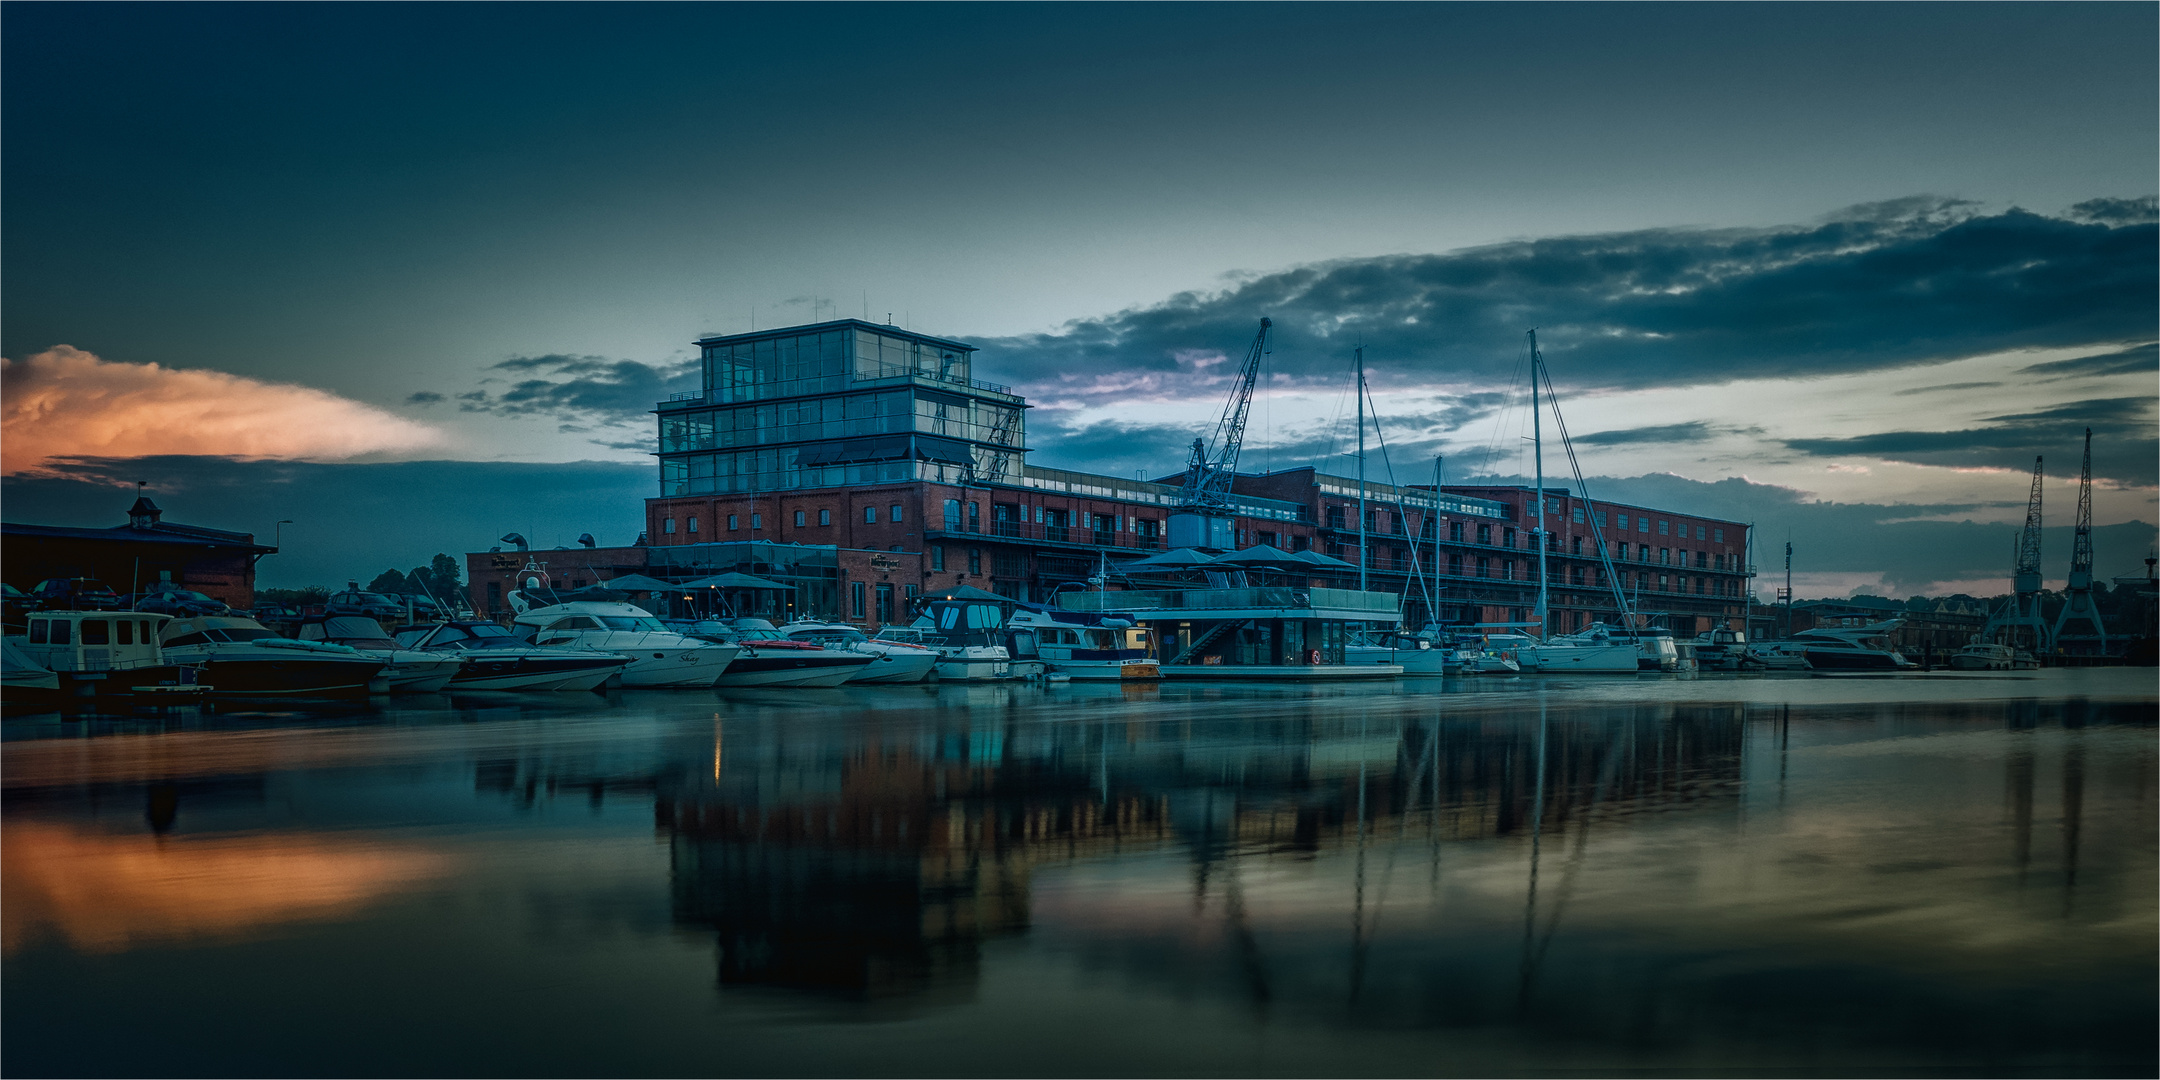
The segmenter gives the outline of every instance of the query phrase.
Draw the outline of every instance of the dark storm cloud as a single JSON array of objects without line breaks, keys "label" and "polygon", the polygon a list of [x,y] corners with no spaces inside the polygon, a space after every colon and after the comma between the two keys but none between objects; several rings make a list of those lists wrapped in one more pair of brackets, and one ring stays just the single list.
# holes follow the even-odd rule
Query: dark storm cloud
[{"label": "dark storm cloud", "polygon": [[1593,445],[1662,444],[1705,441],[1718,434],[1710,425],[1702,422],[1681,423],[1597,432],[1572,437],[1575,443]]},{"label": "dark storm cloud", "polygon": [[1816,456],[1869,457],[1923,465],[2028,469],[2034,455],[2044,456],[2048,473],[2057,476],[2077,476],[2086,428],[2093,431],[2094,475],[2126,484],[2146,486],[2156,483],[2156,456],[2160,456],[2160,442],[2155,439],[2153,398],[2113,398],[2081,401],[2035,412],[1988,417],[1982,427],[1943,432],[1893,431],[1846,438],[1784,439],[1786,447]]},{"label": "dark storm cloud", "polygon": [[489,412],[505,415],[546,415],[582,431],[583,425],[643,422],[655,403],[672,393],[695,389],[699,366],[697,360],[658,365],[594,356],[551,355],[519,357],[490,366],[487,370],[522,376],[501,392],[475,391],[458,395],[464,411]]},{"label": "dark storm cloud", "polygon": [[2160,370],[2160,344],[2149,343],[2112,352],[2032,365],[2019,369],[2018,374],[2043,376],[2042,381],[2053,381],[2066,378],[2103,376],[2119,374],[2152,374]]},{"label": "dark storm cloud", "polygon": [[1663,229],[1523,241],[1455,252],[1340,260],[1254,277],[1217,293],[1182,293],[1157,305],[1069,323],[1057,333],[988,340],[980,364],[1047,403],[1102,402],[1177,395],[1218,382],[1232,365],[1199,363],[1209,356],[1240,358],[1262,314],[1274,319],[1277,340],[1269,369],[1282,381],[1339,379],[1352,344],[1364,343],[1374,383],[1396,387],[1493,381],[1521,359],[1524,330],[1536,326],[1557,382],[1578,387],[1613,388],[1710,384],[1748,378],[1857,372],[2015,348],[2059,347],[2148,336],[2160,311],[2160,244],[2153,223],[2077,221],[2016,210],[1985,216],[1954,200],[1912,199],[1853,208],[1816,224],[1769,230]]},{"label": "dark storm cloud", "polygon": [[259,562],[258,581],[265,586],[342,585],[348,578],[367,580],[384,569],[424,564],[433,554],[484,551],[508,530],[524,533],[539,547],[574,546],[577,534],[590,531],[605,545],[627,545],[642,527],[642,499],[657,493],[657,475],[650,464],[591,462],[528,464],[435,461],[350,465],[169,456],[125,459],[78,459],[56,463],[52,476],[7,479],[5,489],[9,521],[106,527],[123,522],[138,479],[150,482],[149,493],[172,521],[251,532],[267,543],[276,520],[292,520],[282,531],[282,552]]},{"label": "dark storm cloud", "polygon": [[407,403],[417,405],[432,405],[446,401],[445,395],[436,392],[420,391],[408,396]]}]

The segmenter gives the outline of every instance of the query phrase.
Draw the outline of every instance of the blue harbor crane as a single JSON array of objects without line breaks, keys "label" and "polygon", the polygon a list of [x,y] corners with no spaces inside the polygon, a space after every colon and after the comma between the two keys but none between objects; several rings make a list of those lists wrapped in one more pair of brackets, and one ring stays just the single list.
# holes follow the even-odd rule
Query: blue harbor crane
[{"label": "blue harbor crane", "polygon": [[1211,440],[1196,437],[1190,449],[1188,464],[1177,505],[1169,518],[1169,544],[1172,548],[1185,547],[1222,550],[1235,548],[1231,490],[1262,358],[1270,351],[1271,320],[1263,316]]},{"label": "blue harbor crane", "polygon": [[2052,636],[2054,646],[2061,648],[2064,629],[2072,619],[2089,620],[2096,634],[2095,653],[2105,653],[2106,633],[2093,596],[2093,577],[2091,428],[2086,428],[2078,504],[2071,563],[2065,591],[2065,602],[2057,617]]}]

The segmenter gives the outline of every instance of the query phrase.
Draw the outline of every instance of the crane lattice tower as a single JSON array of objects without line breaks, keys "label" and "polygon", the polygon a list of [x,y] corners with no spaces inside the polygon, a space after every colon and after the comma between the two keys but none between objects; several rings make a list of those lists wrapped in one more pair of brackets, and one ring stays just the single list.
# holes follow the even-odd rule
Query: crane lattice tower
[{"label": "crane lattice tower", "polygon": [[2028,647],[2036,653],[2052,651],[2052,631],[2041,612],[2043,459],[2036,456],[2026,518],[2018,540],[2014,562],[2013,593],[2001,608],[1992,613],[1981,634],[1984,639]]},{"label": "crane lattice tower", "polygon": [[2059,613],[2053,629],[2054,645],[2061,648],[2064,628],[2074,619],[2089,620],[2097,638],[2097,651],[2105,653],[2106,635],[2094,598],[2092,571],[2094,560],[2092,537],[2091,429],[2086,430],[2071,565],[2066,587],[2065,604]]}]

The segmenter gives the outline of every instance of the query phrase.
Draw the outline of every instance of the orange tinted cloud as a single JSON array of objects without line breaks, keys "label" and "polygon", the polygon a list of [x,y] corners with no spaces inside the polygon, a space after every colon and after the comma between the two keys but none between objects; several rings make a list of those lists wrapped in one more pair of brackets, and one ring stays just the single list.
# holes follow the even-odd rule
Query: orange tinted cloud
[{"label": "orange tinted cloud", "polygon": [[272,458],[340,459],[375,452],[415,449],[440,442],[442,434],[430,427],[325,391],[297,385],[270,383],[216,371],[170,369],[159,365],[111,362],[62,344],[23,360],[0,358],[0,471],[19,474],[60,456],[130,457],[163,454]]}]

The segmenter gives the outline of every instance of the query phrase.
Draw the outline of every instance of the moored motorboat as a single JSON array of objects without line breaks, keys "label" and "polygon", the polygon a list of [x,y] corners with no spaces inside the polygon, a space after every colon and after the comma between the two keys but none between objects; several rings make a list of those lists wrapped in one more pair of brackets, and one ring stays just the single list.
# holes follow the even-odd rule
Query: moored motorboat
[{"label": "moored motorboat", "polygon": [[345,646],[283,638],[249,618],[227,615],[174,619],[164,624],[159,635],[166,662],[195,667],[198,681],[209,686],[212,696],[267,696],[296,697],[365,695],[385,663],[382,659]]},{"label": "moored motorboat", "polygon": [[785,687],[820,688],[840,686],[871,666],[875,659],[871,653],[826,648],[816,642],[796,640],[781,633],[767,619],[739,618],[729,624],[726,631],[741,651],[715,685],[722,687]]},{"label": "moored motorboat", "polygon": [[791,639],[834,650],[862,652],[874,658],[847,679],[846,685],[918,683],[927,680],[934,672],[938,657],[935,651],[924,645],[871,638],[852,625],[811,620],[800,620],[777,627],[779,632]]},{"label": "moored motorboat", "polygon": [[526,609],[515,617],[512,633],[539,646],[585,650],[627,657],[630,663],[621,670],[621,686],[633,688],[698,688],[716,685],[742,651],[735,645],[693,638],[670,629],[645,609],[623,602],[573,601]]},{"label": "moored motorboat", "polygon": [[325,642],[349,647],[383,660],[385,665],[378,677],[390,693],[420,693],[441,691],[454,679],[464,662],[462,657],[454,653],[403,648],[385,633],[376,619],[353,615],[319,617],[303,620],[298,631],[298,640]]},{"label": "moored motorboat", "polygon": [[1794,635],[1793,642],[1802,648],[1811,667],[1820,670],[1853,670],[1898,671],[1917,670],[1917,666],[1891,646],[1888,635],[1903,623],[1903,619],[1891,619],[1869,624],[1846,626],[1819,626]]},{"label": "moored motorboat", "polygon": [[1128,617],[1066,610],[1016,602],[1016,611],[1007,622],[1008,631],[1033,634],[1035,651],[1049,674],[1082,681],[1115,681],[1160,679],[1159,661],[1153,654],[1151,633]]},{"label": "moored motorboat", "polygon": [[467,691],[589,691],[597,689],[628,665],[628,657],[593,650],[544,647],[529,644],[493,622],[473,620],[453,620],[442,623],[402,628],[395,635],[396,642],[404,649],[450,652],[459,655],[464,662],[445,689],[453,693]]},{"label": "moored motorboat", "polygon": [[1344,651],[1345,664],[1384,664],[1401,666],[1403,676],[1441,676],[1460,672],[1464,664],[1453,649],[1440,647],[1431,639],[1421,636],[1390,631],[1376,631],[1365,634],[1363,640],[1345,644]]},{"label": "moored motorboat", "polygon": [[2033,670],[2039,667],[2038,660],[2029,653],[2006,644],[1982,642],[1976,640],[1961,649],[1950,658],[1950,667],[1959,670]]}]

